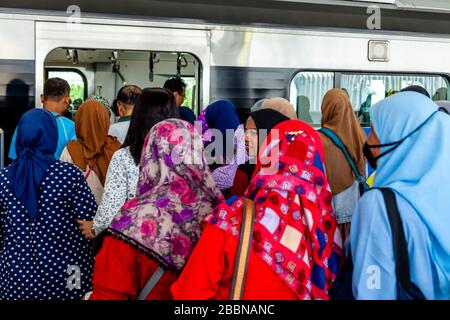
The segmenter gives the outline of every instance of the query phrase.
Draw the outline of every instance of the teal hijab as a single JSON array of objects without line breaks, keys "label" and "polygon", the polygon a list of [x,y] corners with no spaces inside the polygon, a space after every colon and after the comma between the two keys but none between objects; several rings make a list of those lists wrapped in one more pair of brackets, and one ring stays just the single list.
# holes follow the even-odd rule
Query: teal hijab
[{"label": "teal hijab", "polygon": [[[378,162],[378,168],[373,187],[388,187],[393,189],[413,207],[432,236],[428,241],[427,245],[431,258],[434,262],[439,279],[440,290],[444,293],[450,293],[450,147],[450,115],[438,110],[438,106],[433,101],[422,94],[414,92],[401,92],[387,98],[373,106],[371,110],[371,117],[374,130],[382,144],[390,143],[401,140],[423,124],[421,128],[408,137],[393,151],[380,158]],[[382,147],[381,152],[388,150],[392,147]]]}]

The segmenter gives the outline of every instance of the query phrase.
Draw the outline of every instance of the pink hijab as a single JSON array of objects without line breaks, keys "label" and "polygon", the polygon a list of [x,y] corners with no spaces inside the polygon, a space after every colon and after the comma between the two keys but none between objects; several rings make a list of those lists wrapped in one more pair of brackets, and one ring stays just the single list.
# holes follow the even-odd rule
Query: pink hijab
[{"label": "pink hijab", "polygon": [[115,217],[110,231],[124,240],[139,248],[169,268],[179,270],[183,267],[200,235],[201,231],[200,224],[206,215],[220,202],[225,200],[214,181],[203,154],[203,145],[201,136],[190,123],[177,119],[169,119],[159,123],[152,128],[146,138],[141,159],[141,167],[136,196],[125,203],[120,213]]}]

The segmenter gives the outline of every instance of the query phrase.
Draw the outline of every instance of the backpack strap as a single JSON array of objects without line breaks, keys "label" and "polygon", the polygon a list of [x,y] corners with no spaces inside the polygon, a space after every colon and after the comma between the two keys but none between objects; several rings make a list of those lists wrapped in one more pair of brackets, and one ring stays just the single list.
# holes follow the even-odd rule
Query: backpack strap
[{"label": "backpack strap", "polygon": [[254,202],[247,198],[244,198],[243,219],[242,217],[240,236],[238,249],[236,255],[234,268],[234,272],[230,294],[230,300],[240,300],[242,297],[248,262],[252,239],[254,221],[255,209]]},{"label": "backpack strap", "polygon": [[357,178],[358,181],[361,182],[365,180],[363,176],[359,173],[357,168],[347,149],[339,137],[331,130],[327,128],[324,127],[317,130],[327,136],[339,149],[341,149],[345,156],[352,170]]},{"label": "backpack strap", "polygon": [[390,224],[393,241],[394,252],[394,256],[396,260],[396,274],[397,280],[408,294],[415,299],[421,299],[425,300],[424,296],[411,280],[410,275],[410,268],[409,257],[407,249],[407,244],[402,221],[399,213],[394,191],[389,188],[377,188],[382,192],[384,199]]},{"label": "backpack strap", "polygon": [[165,272],[163,268],[162,267],[158,267],[156,271],[155,271],[147,282],[144,287],[139,294],[136,300],[145,300],[148,295],[149,295],[160,279],[161,279]]}]

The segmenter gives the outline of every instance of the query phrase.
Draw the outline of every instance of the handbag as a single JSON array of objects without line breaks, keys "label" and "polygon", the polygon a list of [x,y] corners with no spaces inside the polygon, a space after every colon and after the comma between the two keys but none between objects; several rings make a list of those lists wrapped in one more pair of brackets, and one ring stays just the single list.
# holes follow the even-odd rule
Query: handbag
[{"label": "handbag", "polygon": [[234,267],[234,271],[230,295],[230,300],[240,300],[242,297],[246,275],[247,268],[252,239],[255,211],[254,202],[247,198],[244,198],[243,216],[238,247]]},{"label": "handbag", "polygon": [[322,133],[328,137],[344,154],[347,160],[347,161],[355,175],[359,183],[359,188],[360,196],[361,196],[367,191],[371,188],[369,186],[366,182],[364,177],[359,173],[357,168],[346,147],[338,136],[331,130],[327,128],[322,128],[318,130],[318,131]]},{"label": "handbag", "polygon": [[[388,188],[375,188],[382,192],[386,207],[392,234],[393,242],[394,256],[396,265],[397,293],[397,300],[427,300],[420,289],[411,281],[410,272],[409,256],[407,249],[407,245],[402,222],[398,209],[394,191]],[[352,281],[353,265],[351,251],[349,247],[349,254],[344,263],[341,270],[330,289],[330,298],[334,300],[354,300],[352,289]]]}]

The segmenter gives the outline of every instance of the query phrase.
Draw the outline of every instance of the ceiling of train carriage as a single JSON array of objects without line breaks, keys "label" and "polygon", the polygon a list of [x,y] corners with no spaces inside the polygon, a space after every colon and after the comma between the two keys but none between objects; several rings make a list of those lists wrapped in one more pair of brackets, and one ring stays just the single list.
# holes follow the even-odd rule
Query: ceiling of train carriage
[{"label": "ceiling of train carriage", "polygon": [[77,5],[80,9],[82,17],[100,17],[113,14],[118,17],[124,17],[170,19],[181,21],[247,25],[280,25],[292,27],[327,27],[340,28],[367,29],[367,20],[370,15],[367,11],[369,5],[377,5],[381,8],[380,25],[382,30],[440,33],[450,33],[450,1],[446,0],[277,0],[131,0],[106,0],[102,1],[82,0],[61,0],[57,2],[51,2],[39,0],[1,0],[0,5],[0,11],[40,10],[43,14],[67,15],[67,9],[72,5]]}]

